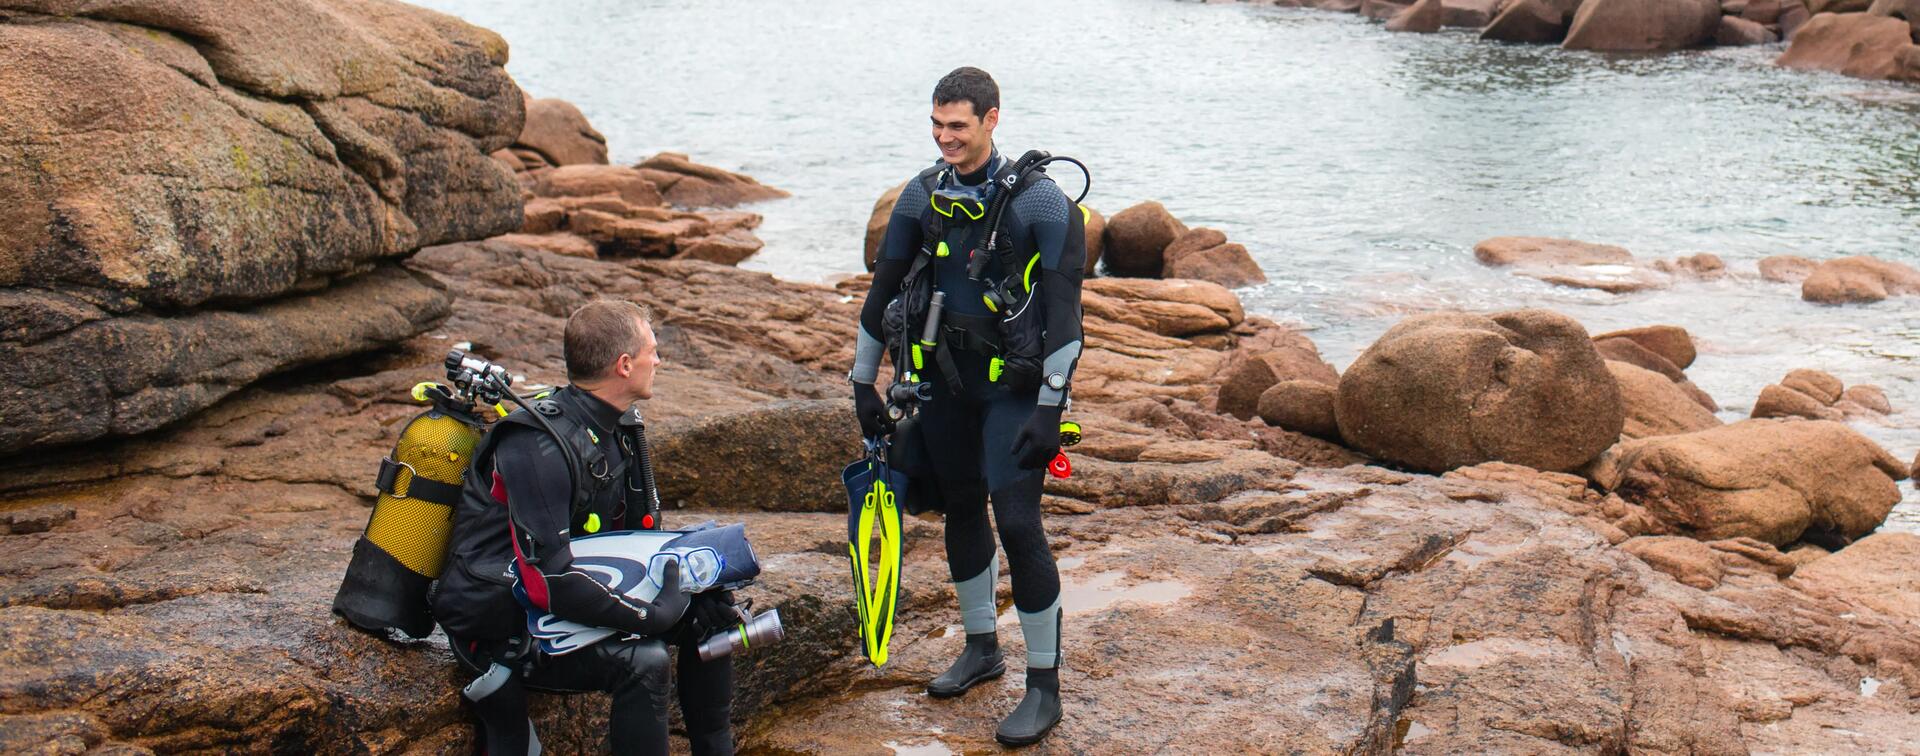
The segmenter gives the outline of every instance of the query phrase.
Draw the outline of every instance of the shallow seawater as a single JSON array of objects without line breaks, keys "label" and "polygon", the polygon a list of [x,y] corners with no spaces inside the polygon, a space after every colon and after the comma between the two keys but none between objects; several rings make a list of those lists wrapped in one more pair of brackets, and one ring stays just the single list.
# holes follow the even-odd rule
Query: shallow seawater
[{"label": "shallow seawater", "polygon": [[[423,0],[503,34],[513,47],[509,71],[533,94],[574,101],[607,137],[617,163],[672,149],[795,192],[792,199],[760,204],[766,250],[743,265],[795,280],[826,280],[859,270],[864,225],[875,197],[934,159],[925,121],[931,84],[957,64],[981,65],[1000,80],[1005,106],[999,141],[1012,153],[1036,146],[1085,159],[1095,172],[1088,205],[1110,213],[1144,199],[1160,200],[1190,225],[1216,226],[1252,251],[1272,282],[1240,292],[1251,311],[1307,327],[1329,361],[1342,369],[1391,323],[1413,312],[1549,307],[1579,318],[1591,332],[1669,322],[1694,332],[1702,354],[1688,373],[1726,408],[1726,420],[1744,417],[1761,387],[1799,366],[1883,387],[1899,412],[1885,421],[1854,423],[1905,462],[1920,448],[1920,301],[1828,308],[1799,301],[1797,287],[1758,281],[1754,261],[1781,252],[1822,259],[1860,253],[1920,264],[1920,88],[1773,68],[1779,46],[1620,57],[1478,41],[1470,32],[1396,36],[1357,16],[1310,10],[1139,0],[1032,3],[986,0],[966,4],[654,0],[583,0],[538,11],[511,0]],[[1469,250],[1480,238],[1518,234],[1563,236],[1622,245],[1644,259],[1711,251],[1725,258],[1736,277],[1623,296],[1560,288],[1476,265]],[[1920,531],[1920,493],[1905,483],[1893,526]],[[1082,181],[1070,168],[1060,182],[1077,193]]]}]

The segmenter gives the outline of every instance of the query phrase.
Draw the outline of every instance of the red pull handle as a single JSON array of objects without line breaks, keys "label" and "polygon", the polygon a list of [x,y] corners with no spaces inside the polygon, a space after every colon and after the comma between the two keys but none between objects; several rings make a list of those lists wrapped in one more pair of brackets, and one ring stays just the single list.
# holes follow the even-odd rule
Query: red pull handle
[{"label": "red pull handle", "polygon": [[1072,467],[1070,461],[1064,452],[1060,452],[1056,456],[1048,465],[1048,472],[1055,477],[1063,479],[1070,477],[1072,473]]}]

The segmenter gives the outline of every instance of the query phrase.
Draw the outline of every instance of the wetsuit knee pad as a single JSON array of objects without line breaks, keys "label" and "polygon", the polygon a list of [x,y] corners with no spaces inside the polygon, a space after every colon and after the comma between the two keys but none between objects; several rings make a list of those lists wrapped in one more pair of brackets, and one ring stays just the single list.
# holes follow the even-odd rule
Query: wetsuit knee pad
[{"label": "wetsuit knee pad", "polygon": [[664,696],[668,685],[670,656],[664,642],[652,638],[600,644],[595,645],[601,661],[607,665],[609,673],[619,676],[612,687],[618,687],[624,684],[637,683],[647,688],[649,692],[658,696]]},{"label": "wetsuit knee pad", "polygon": [[665,674],[668,667],[670,657],[665,644],[657,639],[644,639],[604,644],[603,656],[619,665],[622,670],[634,676],[641,676]]}]

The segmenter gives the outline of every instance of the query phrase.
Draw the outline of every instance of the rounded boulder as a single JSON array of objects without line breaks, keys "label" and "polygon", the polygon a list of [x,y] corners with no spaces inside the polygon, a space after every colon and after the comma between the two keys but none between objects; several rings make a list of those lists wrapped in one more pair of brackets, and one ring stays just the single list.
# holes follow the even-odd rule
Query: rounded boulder
[{"label": "rounded boulder", "polygon": [[1107,220],[1104,232],[1104,256],[1107,272],[1117,276],[1160,277],[1164,262],[1163,256],[1168,246],[1189,229],[1158,202],[1147,201],[1122,210]]},{"label": "rounded boulder", "polygon": [[1427,471],[1441,471],[1491,461],[1505,461],[1551,472],[1577,469],[1619,439],[1626,417],[1618,386],[1581,324],[1564,315],[1547,310],[1522,310],[1493,314],[1437,313],[1408,318],[1390,329],[1361,355],[1338,381],[1337,422],[1348,445],[1377,457]]}]

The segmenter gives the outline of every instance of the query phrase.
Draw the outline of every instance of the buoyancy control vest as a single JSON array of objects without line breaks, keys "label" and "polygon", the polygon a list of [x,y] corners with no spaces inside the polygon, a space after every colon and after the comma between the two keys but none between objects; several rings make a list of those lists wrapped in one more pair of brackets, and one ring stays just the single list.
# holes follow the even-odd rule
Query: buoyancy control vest
[{"label": "buoyancy control vest", "polygon": [[383,460],[376,483],[380,494],[364,535],[354,545],[353,556],[333,604],[334,611],[355,626],[381,635],[395,630],[417,639],[430,633],[436,617],[451,628],[501,630],[500,638],[516,632],[521,614],[512,597],[506,568],[514,548],[506,536],[510,511],[494,496],[490,486],[471,485],[468,480],[491,481],[495,448],[505,425],[522,425],[550,435],[562,444],[574,490],[569,514],[575,533],[625,528],[628,510],[639,512],[635,528],[656,529],[662,526],[642,420],[636,408],[621,415],[615,435],[623,456],[612,462],[578,406],[569,408],[561,396],[542,395],[488,427],[474,411],[473,400],[434,383],[417,385],[414,396],[434,405],[406,425],[392,454]]},{"label": "buoyancy control vest", "polygon": [[[447,549],[451,568],[436,587],[432,601],[433,616],[449,631],[465,638],[505,638],[524,632],[524,612],[512,594],[513,579],[507,568],[514,561],[516,544],[507,537],[510,531],[522,554],[536,560],[539,551],[530,528],[508,525],[515,511],[492,479],[497,442],[506,435],[503,427],[496,427],[478,446],[468,475],[475,480],[464,486]],[[621,414],[615,440],[622,454],[617,461],[610,458],[603,440],[585,419],[585,409],[557,394],[531,402],[532,411],[522,408],[508,414],[496,426],[518,425],[549,434],[572,451],[573,496],[569,508],[570,531],[581,535],[628,529],[657,530],[663,527],[641,415],[636,407]]]},{"label": "buoyancy control vest", "polygon": [[[899,294],[889,302],[882,322],[887,349],[906,384],[921,385],[921,373],[937,365],[950,392],[959,393],[964,385],[950,350],[971,351],[989,357],[987,381],[1016,392],[1036,387],[1043,369],[1045,321],[1038,304],[1040,249],[1018,250],[1004,227],[1005,214],[1015,197],[1038,181],[1048,163],[1065,160],[1087,170],[1078,160],[1033,149],[1014,162],[998,158],[987,179],[987,198],[977,215],[950,202],[943,207],[942,190],[958,181],[953,167],[942,161],[916,175],[931,205],[920,210],[922,245],[903,278]],[[943,305],[945,297],[934,297],[942,287],[937,278],[956,254],[966,262],[967,295],[977,293],[987,317]],[[1068,202],[1066,245],[1085,245],[1086,210],[1078,204],[1084,192]]]}]

